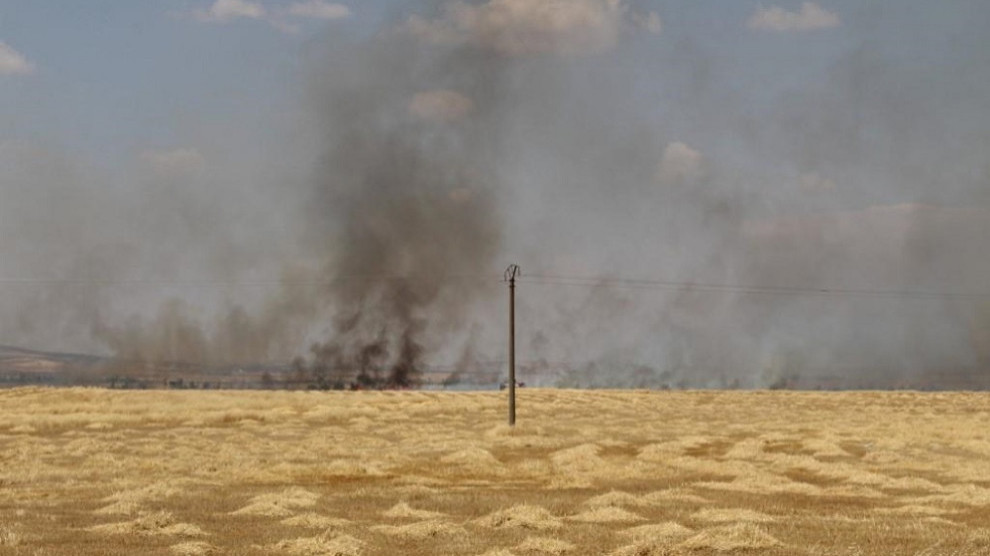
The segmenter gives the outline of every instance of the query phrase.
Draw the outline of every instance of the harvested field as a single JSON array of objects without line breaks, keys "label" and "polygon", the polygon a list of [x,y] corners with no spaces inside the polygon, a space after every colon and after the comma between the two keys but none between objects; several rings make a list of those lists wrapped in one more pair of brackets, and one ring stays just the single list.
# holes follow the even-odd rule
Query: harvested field
[{"label": "harvested field", "polygon": [[505,393],[142,391],[31,388],[0,391],[0,554],[258,554],[357,555],[725,554],[744,553],[803,555],[990,554],[990,395],[982,393],[855,392],[835,393],[709,391],[684,392],[520,390],[518,427],[504,426]]}]

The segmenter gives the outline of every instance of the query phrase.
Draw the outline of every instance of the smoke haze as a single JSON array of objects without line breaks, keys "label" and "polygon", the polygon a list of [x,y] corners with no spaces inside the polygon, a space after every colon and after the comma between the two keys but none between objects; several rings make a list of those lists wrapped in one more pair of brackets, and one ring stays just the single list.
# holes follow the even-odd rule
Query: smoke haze
[{"label": "smoke haze", "polygon": [[[107,168],[50,144],[18,139],[0,141],[2,279],[25,279],[2,285],[0,343],[118,355],[125,360],[184,361],[223,365],[290,361],[318,375],[345,369],[398,386],[413,384],[422,370],[437,365],[468,372],[481,362],[504,359],[506,294],[498,279],[508,262],[520,263],[518,350],[531,383],[585,386],[768,386],[796,377],[874,378],[884,385],[943,371],[990,372],[990,297],[914,295],[918,292],[987,292],[990,273],[990,126],[990,99],[980,92],[990,78],[990,49],[964,24],[958,41],[944,44],[934,28],[900,51],[911,29],[866,7],[835,13],[813,3],[809,14],[777,8],[719,14],[766,62],[677,28],[678,15],[623,0],[420,2],[393,12],[370,34],[328,34],[307,43],[287,128],[295,139],[283,145],[262,130],[232,139],[226,130],[192,125],[193,147],[138,149],[129,163]],[[734,288],[620,287],[612,278],[802,290],[771,293]],[[774,82],[772,63],[801,63],[804,73]],[[823,43],[828,33],[845,37],[840,46]],[[599,288],[588,282],[566,277],[601,277]]]}]

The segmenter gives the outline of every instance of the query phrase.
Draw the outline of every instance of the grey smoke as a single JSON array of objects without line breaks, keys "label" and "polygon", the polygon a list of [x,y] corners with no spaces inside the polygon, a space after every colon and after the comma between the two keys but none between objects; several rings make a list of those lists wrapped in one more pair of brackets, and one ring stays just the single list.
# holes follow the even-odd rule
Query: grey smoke
[{"label": "grey smoke", "polygon": [[[754,100],[759,78],[735,74],[738,54],[705,47],[666,21],[659,39],[606,14],[607,34],[583,50],[581,41],[548,42],[539,27],[525,29],[534,47],[509,49],[503,35],[476,36],[444,19],[442,3],[411,7],[423,24],[411,32],[404,12],[370,38],[328,37],[310,46],[299,134],[309,140],[289,164],[273,162],[280,156],[236,159],[237,176],[198,167],[189,153],[156,162],[192,165],[192,169],[111,175],[74,167],[71,158],[48,150],[25,157],[22,146],[4,143],[3,166],[17,168],[3,181],[3,272],[39,276],[224,283],[265,282],[253,287],[52,286],[7,290],[0,302],[9,317],[0,326],[4,343],[111,353],[130,359],[175,359],[221,364],[288,360],[300,354],[308,371],[364,373],[405,385],[426,367],[444,365],[467,372],[476,362],[504,358],[505,290],[497,283],[504,265],[515,261],[527,275],[646,277],[681,282],[862,290],[985,292],[990,269],[990,168],[985,161],[990,139],[981,125],[956,125],[968,117],[985,124],[990,107],[975,85],[985,83],[988,52],[963,41],[953,51],[963,63],[898,64],[872,43],[856,45],[827,66],[820,76]],[[984,373],[990,363],[987,299],[820,295],[760,295],[680,289],[618,289],[535,284],[519,284],[519,352],[528,383],[588,386],[770,386],[797,376],[880,377],[889,384],[926,373],[959,370]]]}]

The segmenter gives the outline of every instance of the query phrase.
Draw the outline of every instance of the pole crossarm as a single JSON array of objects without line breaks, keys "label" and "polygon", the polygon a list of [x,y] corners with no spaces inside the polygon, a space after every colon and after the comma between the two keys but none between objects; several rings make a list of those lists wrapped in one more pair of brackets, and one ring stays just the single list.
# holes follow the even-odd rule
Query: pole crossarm
[{"label": "pole crossarm", "polygon": [[515,264],[510,264],[507,268],[504,273],[504,282],[509,282],[511,286],[519,275],[520,277],[520,267]]}]

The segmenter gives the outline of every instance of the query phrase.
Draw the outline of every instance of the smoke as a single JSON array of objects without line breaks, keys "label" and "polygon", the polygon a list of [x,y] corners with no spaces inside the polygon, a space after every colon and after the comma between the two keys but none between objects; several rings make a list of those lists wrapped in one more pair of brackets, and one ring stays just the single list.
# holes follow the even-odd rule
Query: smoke
[{"label": "smoke", "polygon": [[362,377],[383,378],[393,386],[407,386],[416,382],[425,356],[448,352],[459,331],[470,327],[480,293],[492,293],[485,277],[497,275],[503,224],[497,199],[499,138],[489,127],[496,122],[498,107],[490,93],[498,88],[502,61],[462,49],[428,50],[403,33],[377,38],[374,44],[337,45],[312,93],[327,149],[319,168],[309,220],[315,224],[309,231],[313,245],[327,249],[322,274],[329,282],[322,295],[329,300],[332,327],[326,339],[311,346],[313,364],[338,373],[354,370]]},{"label": "smoke", "polygon": [[[37,347],[109,352],[132,361],[191,361],[219,365],[290,361],[328,386],[347,381],[412,386],[429,367],[451,368],[467,381],[483,362],[504,358],[505,291],[497,279],[510,261],[523,267],[517,293],[520,376],[526,383],[586,386],[790,386],[810,378],[852,384],[865,377],[879,386],[945,371],[986,369],[989,349],[987,308],[970,297],[915,295],[910,292],[983,292],[990,272],[990,178],[985,95],[976,95],[988,54],[966,41],[934,45],[945,32],[922,34],[918,48],[939,46],[929,58],[887,52],[903,38],[895,22],[872,20],[872,37],[819,53],[803,45],[799,24],[780,34],[749,28],[744,15],[732,39],[781,54],[753,61],[744,50],[699,40],[670,17],[644,11],[638,3],[615,0],[414,2],[368,36],[328,35],[308,45],[295,120],[235,141],[226,130],[199,130],[185,146],[139,150],[131,167],[111,172],[54,148],[2,142],[4,273],[80,280],[76,283],[23,286],[3,294],[0,339]],[[865,8],[812,31],[860,33],[871,13]],[[775,83],[773,63],[788,61],[810,68],[804,77]],[[609,278],[641,278],[680,285],[622,283]],[[686,287],[682,284],[733,284],[743,288]],[[539,276],[604,278],[578,282]]]}]

